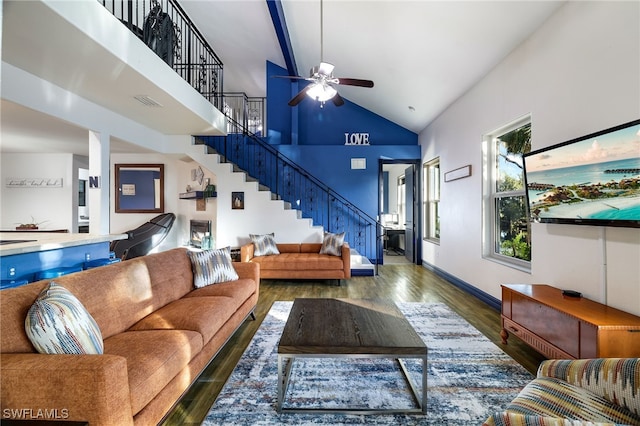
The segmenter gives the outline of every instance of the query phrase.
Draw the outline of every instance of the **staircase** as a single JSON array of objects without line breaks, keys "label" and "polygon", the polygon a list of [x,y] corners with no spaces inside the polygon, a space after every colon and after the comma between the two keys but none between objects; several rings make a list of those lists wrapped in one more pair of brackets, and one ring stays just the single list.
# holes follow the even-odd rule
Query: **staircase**
[{"label": "staircase", "polygon": [[[308,193],[306,199],[294,204],[284,200],[255,178],[251,176],[236,164],[231,162],[208,144],[203,144],[208,138],[196,138],[196,144],[191,146],[186,153],[193,159],[208,169],[216,175],[218,191],[217,203],[220,203],[217,210],[217,223],[231,225],[224,227],[218,227],[216,233],[217,240],[222,245],[237,245],[237,232],[231,233],[232,229],[237,229],[243,225],[230,226],[239,218],[237,211],[231,211],[224,206],[230,206],[230,193],[225,193],[225,188],[231,188],[235,191],[242,190],[245,195],[245,207],[248,211],[242,213],[249,215],[253,215],[254,219],[248,222],[258,223],[259,228],[247,228],[247,238],[249,233],[264,233],[275,232],[278,241],[288,241],[321,242],[326,227],[319,225],[313,218],[305,216],[299,206],[311,198]],[[367,256],[360,254],[358,249],[348,239],[348,231],[345,231],[345,241],[349,242],[352,248],[351,253],[351,267],[353,276],[367,276],[374,275],[375,269],[374,265]],[[255,220],[256,214],[266,220]],[[327,230],[331,232],[343,232],[334,230]]]},{"label": "staircase", "polygon": [[[279,217],[290,215],[296,225],[284,226],[279,234],[284,242],[292,229],[304,231],[300,235],[313,241],[321,241],[322,232],[345,232],[345,239],[353,249],[354,275],[369,273],[382,257],[381,238],[381,226],[377,221],[282,155],[259,137],[265,127],[264,98],[249,98],[245,93],[225,93],[223,89],[223,63],[179,5],[177,0],[163,0],[164,8],[174,21],[175,41],[171,67],[227,117],[227,131],[230,136],[200,138],[201,142],[215,149],[219,156],[210,158],[204,151],[193,150],[192,157],[215,173],[218,178],[228,179],[245,190],[263,192],[267,207],[263,214],[272,229]],[[144,10],[144,0],[129,0],[124,7],[108,0],[97,0],[137,36],[142,39],[143,16],[137,11]],[[239,215],[219,216],[225,209],[218,208],[218,222],[231,224]],[[226,236],[224,228],[216,233],[229,241],[236,237]],[[273,206],[289,213],[273,216]],[[224,188],[219,179],[218,188]],[[299,238],[289,240],[299,242]],[[236,168],[227,162],[235,163]]]}]

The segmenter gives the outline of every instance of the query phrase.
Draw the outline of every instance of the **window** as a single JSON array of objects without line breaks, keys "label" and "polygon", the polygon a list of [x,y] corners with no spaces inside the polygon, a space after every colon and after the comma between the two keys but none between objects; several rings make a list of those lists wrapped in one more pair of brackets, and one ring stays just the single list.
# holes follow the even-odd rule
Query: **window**
[{"label": "window", "polygon": [[484,253],[486,257],[495,259],[523,269],[529,269],[531,256],[530,225],[527,214],[522,155],[531,151],[531,120],[528,116],[485,136],[485,152],[484,171],[485,175],[484,202],[484,219],[485,241]]},{"label": "window", "polygon": [[397,180],[397,203],[398,209],[397,209],[400,220],[404,222],[406,215],[405,216],[406,208],[405,175],[400,175]]},{"label": "window", "polygon": [[425,239],[435,242],[439,242],[440,236],[440,221],[439,212],[440,190],[440,170],[439,157],[423,164],[423,186],[424,190],[423,199],[423,228],[425,232]]}]

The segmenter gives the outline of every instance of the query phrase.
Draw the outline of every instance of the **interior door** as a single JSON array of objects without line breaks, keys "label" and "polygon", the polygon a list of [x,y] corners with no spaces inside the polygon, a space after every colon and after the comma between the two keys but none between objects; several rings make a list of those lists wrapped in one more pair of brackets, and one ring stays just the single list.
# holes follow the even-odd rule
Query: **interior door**
[{"label": "interior door", "polygon": [[414,238],[416,230],[414,220],[414,203],[415,193],[414,170],[415,166],[413,165],[405,169],[405,210],[405,256],[410,262],[415,263],[415,249]]}]

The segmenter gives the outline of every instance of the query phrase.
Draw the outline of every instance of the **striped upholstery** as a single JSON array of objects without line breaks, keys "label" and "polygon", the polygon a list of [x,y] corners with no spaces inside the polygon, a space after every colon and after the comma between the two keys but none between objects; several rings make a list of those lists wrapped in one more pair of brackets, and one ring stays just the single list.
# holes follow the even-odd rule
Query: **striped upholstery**
[{"label": "striped upholstery", "polygon": [[618,426],[613,423],[592,422],[588,421],[574,420],[550,417],[546,417],[505,412],[496,413],[487,420],[482,426]]},{"label": "striped upholstery", "polygon": [[528,384],[503,412],[494,414],[483,424],[488,426],[509,425],[519,426],[538,425],[551,426],[598,425],[609,425],[616,424],[640,426],[640,358],[604,358],[600,359],[566,360],[546,360],[539,366],[537,378]]},{"label": "striped upholstery", "polygon": [[511,403],[506,411],[528,415],[536,415],[585,420],[626,424],[640,424],[640,419],[628,410],[609,401],[585,389],[555,378],[540,377],[529,383]]},{"label": "striped upholstery", "polygon": [[198,289],[212,284],[237,280],[238,275],[233,265],[230,253],[230,246],[222,249],[207,250],[199,252],[193,251],[188,251],[188,256],[191,262],[192,266],[194,285]]},{"label": "striped upholstery", "polygon": [[52,281],[40,293],[28,312],[25,321],[25,331],[29,339],[37,351],[44,354],[103,354],[103,340],[99,327],[93,318],[79,300],[65,288]]},{"label": "striped upholstery", "polygon": [[640,417],[640,358],[603,358],[599,359],[567,360],[553,360],[542,363],[538,371],[538,377],[554,377],[588,390],[604,398],[617,405],[625,407],[636,415]]},{"label": "striped upholstery", "polygon": [[276,244],[274,237],[274,233],[269,234],[260,235],[254,234],[250,234],[250,238],[254,245],[254,256],[258,256],[275,255],[280,254],[279,250]]}]

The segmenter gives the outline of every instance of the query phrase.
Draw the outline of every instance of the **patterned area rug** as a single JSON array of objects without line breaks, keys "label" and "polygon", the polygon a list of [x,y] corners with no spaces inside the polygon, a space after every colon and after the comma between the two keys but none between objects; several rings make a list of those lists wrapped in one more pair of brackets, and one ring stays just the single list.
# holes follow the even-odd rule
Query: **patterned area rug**
[{"label": "patterned area rug", "polygon": [[[378,414],[374,415],[289,413],[278,414],[276,410],[277,374],[277,345],[293,302],[275,302],[208,414],[203,425],[260,425],[283,424],[306,425],[328,424],[333,425],[362,424],[393,425],[480,425],[491,413],[502,410],[533,377],[530,373],[444,304],[398,303],[399,308],[428,346],[427,414]],[[289,388],[285,400],[285,407],[306,407],[415,408],[410,391],[397,364],[393,360],[379,359],[362,359],[304,358],[296,360],[292,370]],[[419,387],[421,382],[421,363],[416,360],[405,360],[411,376]]]}]

